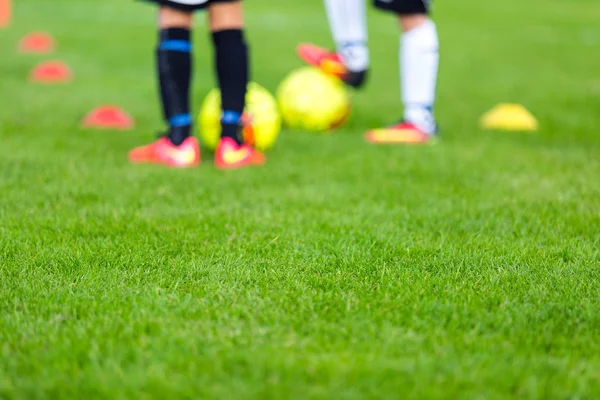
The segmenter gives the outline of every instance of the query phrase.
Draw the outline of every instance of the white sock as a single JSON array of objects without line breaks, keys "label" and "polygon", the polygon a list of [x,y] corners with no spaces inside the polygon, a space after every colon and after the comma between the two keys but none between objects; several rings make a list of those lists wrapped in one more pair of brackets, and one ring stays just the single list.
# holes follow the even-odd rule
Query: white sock
[{"label": "white sock", "polygon": [[367,45],[367,30],[365,0],[325,0],[326,9],[330,28],[339,53],[345,66],[351,71],[358,72],[367,70],[369,66],[369,53]]},{"label": "white sock", "polygon": [[412,123],[425,132],[431,134],[435,132],[436,126],[433,114],[433,108],[435,101],[439,56],[439,44],[436,26],[433,21],[429,20],[419,26],[401,35],[400,61],[402,93],[402,100],[405,108],[404,115],[405,120]]}]

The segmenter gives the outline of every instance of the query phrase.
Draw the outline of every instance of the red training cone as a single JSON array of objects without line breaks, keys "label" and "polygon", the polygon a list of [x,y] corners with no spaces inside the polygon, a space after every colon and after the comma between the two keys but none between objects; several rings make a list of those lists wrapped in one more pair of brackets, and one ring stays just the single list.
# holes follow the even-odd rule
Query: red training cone
[{"label": "red training cone", "polygon": [[0,28],[8,27],[10,24],[12,16],[12,1],[10,0],[0,0]]},{"label": "red training cone", "polygon": [[32,82],[47,83],[62,83],[70,81],[72,78],[72,72],[68,65],[60,61],[47,61],[41,63],[33,69],[30,75],[30,79]]},{"label": "red training cone", "polygon": [[96,108],[84,117],[82,124],[83,127],[90,127],[106,129],[111,129],[128,130],[133,128],[135,124],[133,118],[122,109],[120,107],[112,105],[105,105]]},{"label": "red training cone", "polygon": [[42,32],[33,32],[28,34],[22,38],[19,44],[19,52],[24,53],[30,53],[43,54],[52,52],[54,50],[55,42],[53,38],[48,33]]}]

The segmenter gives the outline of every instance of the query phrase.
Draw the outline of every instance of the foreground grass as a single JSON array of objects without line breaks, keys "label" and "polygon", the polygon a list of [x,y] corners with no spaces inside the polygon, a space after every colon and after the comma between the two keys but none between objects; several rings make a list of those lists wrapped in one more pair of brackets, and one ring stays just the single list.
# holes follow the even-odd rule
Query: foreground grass
[{"label": "foreground grass", "polygon": [[[439,4],[438,13],[444,47],[439,109],[445,135],[441,146],[422,148],[376,148],[364,145],[360,133],[365,127],[387,123],[398,115],[398,93],[388,88],[397,78],[393,61],[397,37],[392,21],[377,13],[371,16],[373,56],[376,72],[367,91],[354,97],[355,117],[334,136],[317,137],[301,132],[284,132],[266,168],[230,173],[215,172],[209,162],[192,172],[128,166],[124,156],[130,147],[149,139],[160,122],[150,61],[154,41],[152,8],[113,1],[94,4],[25,0],[17,6],[18,24],[0,36],[5,55],[1,60],[0,171],[0,398],[487,398],[594,398],[600,396],[600,305],[598,297],[600,256],[600,148],[596,129],[599,88],[591,46],[599,33],[596,22],[599,12],[592,2],[578,1],[567,9],[559,1],[533,2]],[[301,38],[324,42],[327,32],[318,1],[296,4],[291,11],[276,10],[268,1],[248,2],[256,80],[273,90],[288,70],[300,65],[291,52]],[[25,84],[26,73],[38,58],[13,55],[11,50],[23,32],[46,28],[58,36],[60,57],[72,63],[77,75],[73,86],[41,88]],[[498,101],[522,101],[536,113],[543,128],[538,136],[478,132],[477,117]],[[89,108],[104,102],[119,102],[136,116],[140,127],[131,133],[83,131],[76,122]],[[208,55],[197,54],[196,104],[213,84]],[[511,31],[505,28],[509,9],[520,14]],[[197,48],[209,48],[206,34],[197,34]]]}]

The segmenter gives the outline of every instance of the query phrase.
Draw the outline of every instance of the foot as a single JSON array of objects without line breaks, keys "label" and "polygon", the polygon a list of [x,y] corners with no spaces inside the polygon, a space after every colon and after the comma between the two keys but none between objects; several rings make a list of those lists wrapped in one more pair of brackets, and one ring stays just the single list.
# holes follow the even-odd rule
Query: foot
[{"label": "foot", "polygon": [[197,166],[200,162],[200,152],[198,142],[195,137],[189,137],[177,147],[172,143],[169,138],[165,136],[150,144],[135,148],[129,152],[129,160],[133,163],[151,163],[183,168]]},{"label": "foot", "polygon": [[367,131],[364,138],[369,142],[375,144],[415,144],[434,143],[437,139],[437,132],[428,133],[420,129],[412,123],[406,122],[400,122],[400,123],[387,127]]},{"label": "foot", "polygon": [[255,165],[263,165],[266,160],[264,155],[248,144],[239,145],[231,138],[226,137],[221,139],[217,147],[215,155],[215,164],[218,169],[233,169]]},{"label": "foot", "polygon": [[351,87],[358,88],[362,86],[366,79],[367,71],[349,71],[343,63],[339,54],[312,44],[305,43],[298,45],[296,51],[298,56],[305,62],[310,65],[318,68],[327,74],[335,77],[341,80]]}]

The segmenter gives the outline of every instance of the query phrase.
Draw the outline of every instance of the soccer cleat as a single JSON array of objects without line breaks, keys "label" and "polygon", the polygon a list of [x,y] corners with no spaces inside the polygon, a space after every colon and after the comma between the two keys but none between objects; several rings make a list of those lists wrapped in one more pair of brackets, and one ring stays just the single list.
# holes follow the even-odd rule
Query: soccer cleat
[{"label": "soccer cleat", "polygon": [[304,43],[297,46],[297,54],[302,60],[308,64],[316,67],[328,74],[335,76],[340,79],[348,72],[337,53],[333,52],[312,44]]},{"label": "soccer cleat", "polygon": [[318,68],[327,74],[335,77],[341,80],[348,85],[357,88],[361,87],[364,83],[366,79],[367,71],[360,71],[356,72],[348,70],[343,63],[338,53],[328,50],[312,44],[305,43],[298,45],[296,51],[298,56],[305,62],[310,65]]},{"label": "soccer cleat", "polygon": [[408,122],[400,122],[400,123],[387,127],[367,131],[364,138],[369,142],[375,144],[423,144],[427,143],[432,144],[437,140],[437,134],[435,133],[429,134],[420,129],[413,124]]},{"label": "soccer cleat", "polygon": [[225,137],[221,139],[217,147],[215,155],[215,164],[218,169],[234,169],[254,165],[262,165],[266,162],[264,155],[248,144],[238,145],[233,139]]},{"label": "soccer cleat", "polygon": [[197,166],[200,162],[200,153],[198,141],[195,137],[189,137],[177,147],[165,136],[150,144],[135,148],[129,152],[129,160],[133,163],[151,163],[183,168],[188,167]]}]

